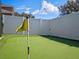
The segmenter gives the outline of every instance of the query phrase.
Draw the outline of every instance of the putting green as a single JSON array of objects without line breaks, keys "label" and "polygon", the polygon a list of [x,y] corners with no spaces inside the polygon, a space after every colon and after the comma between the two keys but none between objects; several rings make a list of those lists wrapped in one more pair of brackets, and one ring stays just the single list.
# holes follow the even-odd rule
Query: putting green
[{"label": "putting green", "polygon": [[[29,40],[30,38],[31,45],[30,43],[31,47],[30,45],[31,48],[30,49],[31,59],[79,59],[79,42],[72,41],[61,39],[51,37],[47,37],[35,35],[30,35]],[[3,35],[4,37],[4,39],[0,40],[0,59],[27,59],[27,36],[25,35],[14,35],[6,34],[8,35]]]}]

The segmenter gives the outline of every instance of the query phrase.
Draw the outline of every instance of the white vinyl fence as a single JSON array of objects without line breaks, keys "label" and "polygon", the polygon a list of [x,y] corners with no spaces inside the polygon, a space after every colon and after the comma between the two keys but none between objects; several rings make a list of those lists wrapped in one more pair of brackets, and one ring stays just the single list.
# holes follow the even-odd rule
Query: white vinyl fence
[{"label": "white vinyl fence", "polygon": [[23,19],[23,17],[10,16],[3,15],[3,21],[4,25],[3,30],[4,35],[5,33],[9,34],[13,34],[17,32],[16,31],[17,26],[18,26],[22,23]]},{"label": "white vinyl fence", "polygon": [[[42,20],[36,19],[29,19],[29,30],[30,34],[34,34],[43,35],[48,35],[49,34],[48,29],[49,31],[49,21],[44,20],[46,21]],[[16,34],[16,29],[23,21],[23,17],[9,16],[4,15],[3,17],[4,27],[3,33],[6,34],[6,33],[9,34]],[[18,32],[17,34],[22,34],[22,32]],[[27,34],[27,32],[24,33]]]},{"label": "white vinyl fence", "polygon": [[[73,13],[62,17],[50,20],[46,20],[36,19],[29,19],[29,23],[30,25],[29,24],[30,28],[29,26],[30,31],[29,29],[31,35],[32,34],[37,35],[35,34],[40,35],[49,35],[63,37],[73,39],[79,40],[79,12],[76,13]],[[3,29],[4,34],[7,33],[9,33],[16,34],[16,29],[18,25],[19,26],[23,21],[23,17],[9,16],[5,16],[4,14],[3,18],[4,22],[4,31]],[[21,33],[23,32],[19,33],[19,32],[17,34],[23,34]],[[28,32],[24,33],[27,34],[27,33]]]},{"label": "white vinyl fence", "polygon": [[72,14],[64,16],[60,18],[54,19],[50,21],[50,26],[51,30],[50,31],[50,35],[62,37],[73,39],[79,40],[79,13],[72,13]]}]

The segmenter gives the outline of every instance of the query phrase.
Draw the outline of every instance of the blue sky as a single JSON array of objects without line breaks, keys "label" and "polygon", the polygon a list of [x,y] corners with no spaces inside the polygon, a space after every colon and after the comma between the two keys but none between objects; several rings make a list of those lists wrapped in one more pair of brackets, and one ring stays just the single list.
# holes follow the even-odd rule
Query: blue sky
[{"label": "blue sky", "polygon": [[35,16],[35,18],[49,19],[55,18],[60,15],[58,14],[60,13],[58,7],[59,6],[64,4],[68,1],[66,0],[2,0],[2,3],[13,6],[15,11],[19,12],[20,13],[24,13],[22,12],[29,13]]}]

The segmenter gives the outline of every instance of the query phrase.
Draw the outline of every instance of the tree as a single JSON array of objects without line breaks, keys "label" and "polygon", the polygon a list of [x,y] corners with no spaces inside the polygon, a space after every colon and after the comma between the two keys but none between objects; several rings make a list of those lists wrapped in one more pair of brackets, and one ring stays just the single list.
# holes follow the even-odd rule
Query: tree
[{"label": "tree", "polygon": [[29,14],[30,16],[30,18],[34,18],[36,17],[31,14]]},{"label": "tree", "polygon": [[21,16],[18,12],[14,12],[14,15],[17,16]]},{"label": "tree", "polygon": [[70,13],[79,11],[79,3],[73,1],[69,2],[71,1],[66,1],[68,2],[64,5],[59,7],[59,9],[61,13],[61,15],[63,15],[70,14]]},{"label": "tree", "polygon": [[32,14],[28,14],[23,12],[23,13],[20,15],[25,17],[28,18],[35,18]]}]

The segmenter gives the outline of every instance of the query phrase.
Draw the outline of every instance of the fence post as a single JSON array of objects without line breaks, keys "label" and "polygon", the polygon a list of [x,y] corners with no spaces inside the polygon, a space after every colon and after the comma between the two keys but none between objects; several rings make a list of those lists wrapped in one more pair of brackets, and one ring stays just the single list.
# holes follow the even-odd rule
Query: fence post
[{"label": "fence post", "polygon": [[0,1],[0,38],[2,34],[2,18],[1,7],[1,0]]}]

